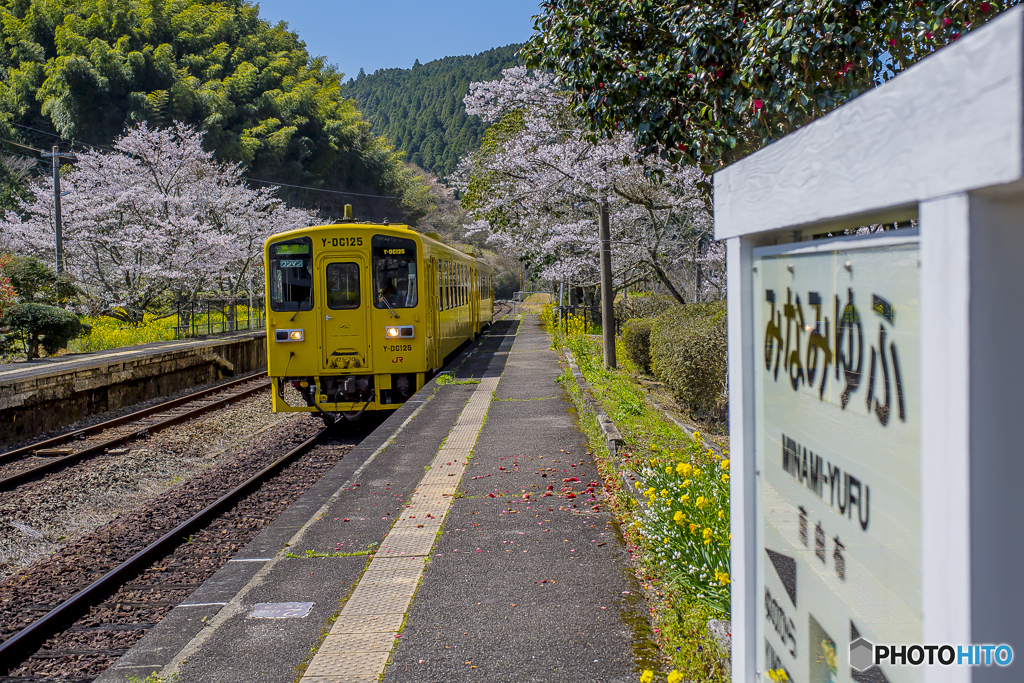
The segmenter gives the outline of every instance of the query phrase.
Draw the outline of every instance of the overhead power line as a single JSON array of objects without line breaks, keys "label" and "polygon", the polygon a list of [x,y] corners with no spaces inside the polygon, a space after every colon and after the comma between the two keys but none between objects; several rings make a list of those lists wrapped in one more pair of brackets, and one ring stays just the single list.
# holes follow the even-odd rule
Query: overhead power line
[{"label": "overhead power line", "polygon": [[303,189],[335,194],[364,197],[392,199],[402,199],[398,196],[389,196],[370,194],[365,194],[331,190],[306,186],[268,181],[260,180],[246,177],[246,179],[254,182],[277,186],[294,188],[299,189]]},{"label": "overhead power line", "polygon": [[65,137],[53,132],[48,131],[17,123],[10,121],[9,124],[14,126],[60,139],[73,145],[78,145],[92,148],[101,147],[99,148],[113,149],[108,145],[94,145],[87,143],[70,140]]},{"label": "overhead power line", "polygon": [[27,145],[2,138],[0,138],[0,142],[4,142],[10,144],[27,149],[28,149],[41,154],[48,153],[44,150],[38,149]]}]

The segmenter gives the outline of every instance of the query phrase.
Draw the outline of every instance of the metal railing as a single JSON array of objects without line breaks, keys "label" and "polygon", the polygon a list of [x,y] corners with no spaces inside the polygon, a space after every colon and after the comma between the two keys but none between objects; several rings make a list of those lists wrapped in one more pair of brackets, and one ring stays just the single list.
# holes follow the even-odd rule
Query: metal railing
[{"label": "metal railing", "polygon": [[[596,329],[595,334],[599,334],[603,328],[601,310],[600,306],[569,305],[571,306],[555,306],[556,318],[556,323],[563,333],[567,333],[569,320],[573,317],[582,316],[586,330]],[[615,335],[620,334],[621,323],[620,318],[615,318]]]},{"label": "metal railing", "polygon": [[178,325],[172,328],[174,332],[174,339],[181,339],[211,336],[246,331],[265,330],[266,326],[265,308],[262,300],[253,299],[251,303],[248,298],[239,300],[223,299],[212,299],[177,304]]}]

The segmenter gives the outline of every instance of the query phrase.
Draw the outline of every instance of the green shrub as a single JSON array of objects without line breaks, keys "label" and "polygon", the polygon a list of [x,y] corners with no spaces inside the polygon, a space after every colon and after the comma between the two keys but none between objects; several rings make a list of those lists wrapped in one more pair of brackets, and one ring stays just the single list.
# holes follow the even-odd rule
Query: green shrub
[{"label": "green shrub", "polygon": [[632,363],[647,374],[651,374],[651,334],[655,322],[655,318],[635,318],[626,321],[622,331],[622,342],[627,356]]},{"label": "green shrub", "polygon": [[677,306],[666,311],[656,318],[650,341],[651,366],[655,376],[667,386],[686,410],[698,418],[719,421],[727,417],[726,381],[727,377],[727,352],[726,301],[708,303]]},{"label": "green shrub", "polygon": [[47,264],[33,257],[19,256],[5,256],[0,262],[0,273],[8,279],[19,301],[52,305],[61,305],[74,302],[78,295],[78,291],[68,274],[59,275]]},{"label": "green shrub", "polygon": [[28,361],[38,357],[40,346],[49,355],[54,355],[61,349],[66,347],[69,341],[87,333],[89,328],[83,324],[75,314],[60,308],[43,304],[25,303],[7,308],[0,319],[0,324],[6,331],[24,344],[26,348]]}]

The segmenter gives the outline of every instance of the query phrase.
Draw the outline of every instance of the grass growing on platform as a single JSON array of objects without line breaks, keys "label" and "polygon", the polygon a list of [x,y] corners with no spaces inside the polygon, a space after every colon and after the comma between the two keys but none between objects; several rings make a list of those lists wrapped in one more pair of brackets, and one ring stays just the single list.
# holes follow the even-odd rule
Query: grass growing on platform
[{"label": "grass growing on platform", "polygon": [[[586,335],[582,320],[572,321],[561,331],[552,328],[550,314],[544,316],[555,345],[570,349],[593,394],[623,435],[625,453],[614,463],[608,454],[597,422],[568,369],[561,379],[579,409],[581,424],[591,443],[603,478],[614,497],[612,507],[620,521],[628,544],[647,574],[640,578],[653,604],[659,643],[673,670],[669,681],[708,681],[714,683],[726,680],[720,649],[708,631],[707,623],[711,618],[728,619],[729,599],[729,511],[728,462],[706,446],[700,434],[692,439],[645,400],[642,387],[625,371],[605,371],[600,342]],[[643,506],[639,504],[623,489],[617,471],[624,467],[635,472],[645,491]]]},{"label": "grass growing on platform", "polygon": [[476,385],[482,382],[478,379],[455,379],[453,372],[444,372],[437,375],[436,382],[437,386],[456,385]]}]

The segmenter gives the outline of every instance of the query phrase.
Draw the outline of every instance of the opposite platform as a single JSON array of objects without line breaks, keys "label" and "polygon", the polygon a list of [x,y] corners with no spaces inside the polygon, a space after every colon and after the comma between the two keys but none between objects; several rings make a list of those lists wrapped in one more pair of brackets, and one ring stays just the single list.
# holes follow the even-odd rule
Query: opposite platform
[{"label": "opposite platform", "polygon": [[47,358],[26,362],[0,365],[0,451],[4,447],[68,425],[94,414],[112,411],[231,376],[239,375],[266,368],[266,333],[261,331],[226,335],[211,339],[154,343],[125,348]]}]

